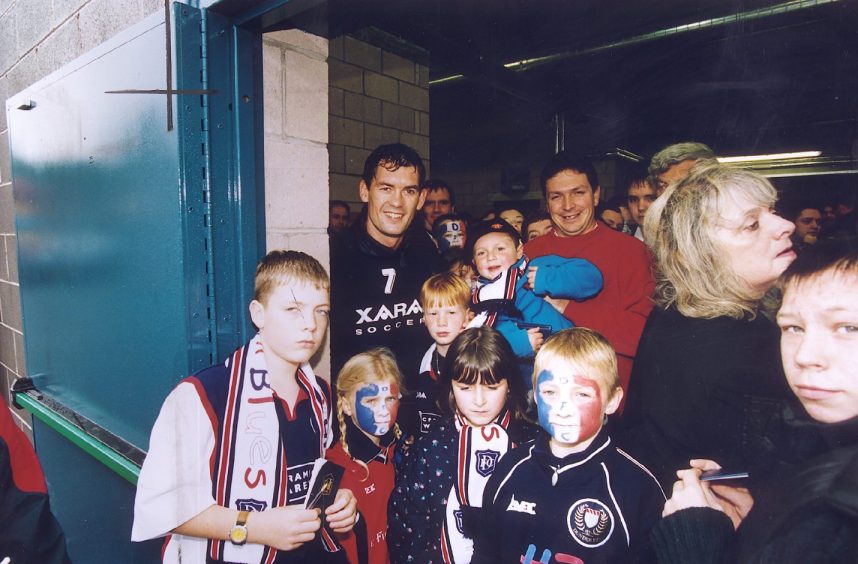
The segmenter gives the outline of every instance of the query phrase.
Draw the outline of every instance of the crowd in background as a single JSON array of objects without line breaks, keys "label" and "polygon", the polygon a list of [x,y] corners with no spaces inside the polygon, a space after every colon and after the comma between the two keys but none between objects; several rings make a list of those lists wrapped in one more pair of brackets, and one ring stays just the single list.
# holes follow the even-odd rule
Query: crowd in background
[{"label": "crowd in background", "polygon": [[[163,539],[164,562],[536,563],[617,562],[854,562],[858,554],[858,265],[854,203],[848,194],[827,204],[796,200],[779,212],[775,187],[757,173],[720,164],[710,148],[693,142],[668,146],[628,182],[625,192],[604,201],[596,169],[584,155],[561,152],[547,159],[539,178],[545,209],[527,215],[515,207],[497,207],[478,219],[456,211],[453,186],[426,178],[421,156],[403,144],[381,145],[368,156],[357,188],[363,207],[354,219],[348,202],[330,202],[331,275],[314,257],[292,250],[272,250],[258,264],[249,314],[258,333],[227,360],[182,380],[169,395],[155,423],[137,489],[132,540]],[[27,508],[16,533],[0,535],[0,556],[12,555],[12,562],[67,562],[33,453],[13,454],[21,439],[2,431],[2,511]],[[330,328],[331,380],[316,376],[310,363]],[[36,467],[37,480],[21,481],[24,467]]]}]

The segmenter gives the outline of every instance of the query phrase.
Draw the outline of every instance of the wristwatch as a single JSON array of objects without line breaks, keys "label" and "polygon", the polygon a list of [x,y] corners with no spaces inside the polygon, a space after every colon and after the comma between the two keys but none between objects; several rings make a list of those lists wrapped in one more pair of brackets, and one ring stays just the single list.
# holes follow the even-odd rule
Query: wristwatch
[{"label": "wristwatch", "polygon": [[235,524],[229,532],[229,539],[233,545],[239,546],[243,545],[247,542],[248,534],[246,523],[249,515],[249,511],[239,511]]}]

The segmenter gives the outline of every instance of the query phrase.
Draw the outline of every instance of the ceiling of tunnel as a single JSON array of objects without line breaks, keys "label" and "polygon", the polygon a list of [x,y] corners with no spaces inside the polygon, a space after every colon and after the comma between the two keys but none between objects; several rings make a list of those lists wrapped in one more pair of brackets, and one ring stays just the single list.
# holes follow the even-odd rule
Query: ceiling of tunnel
[{"label": "ceiling of tunnel", "polygon": [[[553,147],[553,116],[564,116],[567,147],[598,153],[619,147],[647,157],[667,143],[691,139],[707,142],[721,155],[752,154],[817,149],[827,156],[857,156],[856,127],[858,120],[858,0],[420,0],[339,0],[316,3],[315,21],[323,11],[326,36],[334,36],[373,27],[427,50],[432,81],[460,74],[459,79],[431,85],[432,160],[495,161],[533,144]],[[539,59],[514,69],[503,65],[526,59]]]}]

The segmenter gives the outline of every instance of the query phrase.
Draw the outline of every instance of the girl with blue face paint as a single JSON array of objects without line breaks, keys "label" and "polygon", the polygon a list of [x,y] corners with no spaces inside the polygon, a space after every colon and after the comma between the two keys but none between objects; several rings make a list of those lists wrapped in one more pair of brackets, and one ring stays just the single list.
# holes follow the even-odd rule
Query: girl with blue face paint
[{"label": "girl with blue face paint", "polygon": [[[388,563],[387,534],[387,504],[394,482],[393,456],[400,433],[396,420],[400,400],[401,376],[394,355],[387,348],[376,348],[354,356],[345,364],[337,378],[337,415],[341,438],[327,453],[325,457],[346,469],[340,488],[351,488],[357,499],[357,508],[365,525],[337,539],[343,546],[350,563],[367,562]],[[358,540],[358,535],[366,535],[365,539]]]}]

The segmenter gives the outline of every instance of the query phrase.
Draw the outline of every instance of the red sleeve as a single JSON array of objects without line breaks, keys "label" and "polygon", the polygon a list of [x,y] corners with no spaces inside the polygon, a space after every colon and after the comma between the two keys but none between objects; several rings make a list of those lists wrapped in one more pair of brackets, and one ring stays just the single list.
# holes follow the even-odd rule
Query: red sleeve
[{"label": "red sleeve", "polygon": [[[653,307],[654,280],[652,274],[650,254],[644,245],[630,245],[623,250],[616,264],[620,265],[608,291],[616,294],[612,296],[605,296],[605,300],[570,301],[563,314],[577,325],[593,328],[603,334],[614,347],[619,355],[635,357],[637,346],[647,318]],[[607,282],[612,273],[603,272]],[[615,304],[615,307],[605,307],[609,304]]]},{"label": "red sleeve", "polygon": [[8,407],[0,403],[0,440],[4,441],[8,447],[14,484],[21,492],[42,493],[47,493],[46,484],[42,470],[32,445],[21,429],[15,425]]}]

